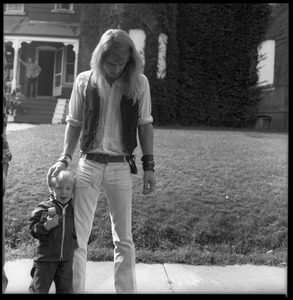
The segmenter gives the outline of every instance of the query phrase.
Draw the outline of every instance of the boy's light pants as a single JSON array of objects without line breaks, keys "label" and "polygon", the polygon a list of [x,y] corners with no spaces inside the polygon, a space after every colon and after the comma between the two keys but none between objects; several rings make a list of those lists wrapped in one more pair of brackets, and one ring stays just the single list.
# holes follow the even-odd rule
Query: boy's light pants
[{"label": "boy's light pants", "polygon": [[[73,284],[75,293],[85,293],[85,281],[88,241],[91,231],[98,198],[103,185],[108,199],[111,221],[113,242],[115,246],[114,253],[114,280],[115,288],[117,293],[136,293],[135,262],[135,250],[132,238],[131,214],[132,212],[132,178],[129,163],[108,163],[107,165],[80,158],[77,168],[76,175],[76,182],[74,198],[74,206],[75,228],[77,236],[78,247],[75,251],[74,255],[73,270]],[[99,285],[99,281],[95,284]]]}]

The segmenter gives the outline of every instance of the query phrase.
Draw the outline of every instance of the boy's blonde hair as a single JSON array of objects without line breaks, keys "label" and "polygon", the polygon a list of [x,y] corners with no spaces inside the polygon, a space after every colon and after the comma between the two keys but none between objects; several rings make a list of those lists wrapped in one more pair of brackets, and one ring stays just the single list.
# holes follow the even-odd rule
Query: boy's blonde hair
[{"label": "boy's blonde hair", "polygon": [[58,183],[70,183],[73,187],[75,183],[75,178],[74,176],[69,170],[65,169],[66,170],[62,170],[56,175],[58,176],[51,177],[50,188],[54,188]]},{"label": "boy's blonde hair", "polygon": [[99,93],[102,98],[105,94],[103,80],[105,76],[103,65],[105,57],[110,54],[119,59],[128,55],[129,60],[125,66],[120,78],[122,85],[122,90],[123,94],[135,102],[139,96],[140,92],[140,75],[142,72],[142,67],[143,65],[142,60],[132,40],[126,31],[118,29],[108,29],[102,36],[98,44],[92,54],[90,65],[93,71],[92,84],[98,86]]}]

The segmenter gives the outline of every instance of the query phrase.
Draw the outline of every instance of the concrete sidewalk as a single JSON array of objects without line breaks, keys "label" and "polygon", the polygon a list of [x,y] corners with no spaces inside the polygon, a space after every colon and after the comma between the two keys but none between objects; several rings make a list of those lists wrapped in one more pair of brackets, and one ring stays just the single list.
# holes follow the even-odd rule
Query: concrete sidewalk
[{"label": "concrete sidewalk", "polygon": [[23,130],[39,126],[37,125],[25,123],[15,123],[9,122],[7,125],[7,130],[6,128],[7,133],[14,131]]},{"label": "concrete sidewalk", "polygon": [[[274,294],[287,295],[287,268],[272,267],[266,266],[241,265],[225,266],[199,266],[176,264],[150,264],[136,263],[137,285],[137,292],[140,294]],[[90,260],[87,264],[86,279],[86,294],[115,294],[113,282],[113,262],[92,262]],[[5,270],[9,280],[9,283],[5,294],[27,294],[30,281],[30,272],[33,262],[31,259],[23,259],[19,260],[11,261],[5,263]],[[50,293],[55,293],[54,283],[51,288]]]}]

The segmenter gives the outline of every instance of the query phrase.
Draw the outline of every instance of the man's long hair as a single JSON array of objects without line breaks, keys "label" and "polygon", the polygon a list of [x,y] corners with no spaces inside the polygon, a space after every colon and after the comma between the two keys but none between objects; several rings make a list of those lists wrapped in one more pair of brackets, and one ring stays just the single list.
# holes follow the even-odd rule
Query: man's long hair
[{"label": "man's long hair", "polygon": [[119,59],[123,57],[129,56],[129,60],[125,66],[123,72],[119,77],[122,87],[122,93],[129,98],[132,98],[135,103],[140,93],[140,75],[142,72],[142,60],[132,40],[125,31],[118,29],[108,29],[102,36],[98,44],[92,54],[90,65],[93,72],[92,81],[93,85],[97,84],[100,96],[103,97],[105,94],[103,81],[105,77],[105,72],[103,66],[105,56],[110,54]]}]

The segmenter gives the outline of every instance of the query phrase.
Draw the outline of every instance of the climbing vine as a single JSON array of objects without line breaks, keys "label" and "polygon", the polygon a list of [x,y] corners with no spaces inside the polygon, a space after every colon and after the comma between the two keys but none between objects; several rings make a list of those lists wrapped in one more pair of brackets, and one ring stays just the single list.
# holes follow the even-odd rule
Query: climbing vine
[{"label": "climbing vine", "polygon": [[[213,126],[242,127],[249,126],[254,120],[259,99],[259,91],[257,87],[257,69],[258,57],[257,48],[264,36],[270,14],[270,6],[266,3],[186,3],[182,4],[178,3],[112,3],[108,4],[88,4],[83,11],[81,17],[81,51],[83,55],[80,59],[80,70],[88,69],[91,53],[98,42],[103,32],[110,28],[120,28],[127,31],[131,29],[143,29],[146,35],[145,46],[145,67],[144,72],[150,82],[154,123],[161,125],[173,123],[179,123],[185,125],[194,125],[198,124]],[[168,36],[166,59],[166,77],[157,79],[158,61],[158,39],[161,32]]]},{"label": "climbing vine", "polygon": [[178,6],[177,38],[179,47],[179,61],[178,80],[179,88],[177,96],[177,121],[185,125],[196,124],[215,126],[240,127],[249,126],[253,122],[259,100],[259,91],[257,87],[257,69],[258,57],[257,48],[264,36],[270,13],[270,9],[267,3],[250,3],[244,4],[217,3],[213,4],[186,4]]}]

